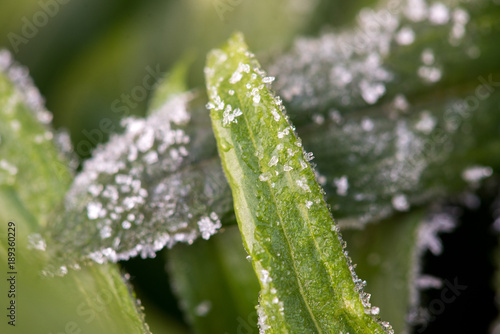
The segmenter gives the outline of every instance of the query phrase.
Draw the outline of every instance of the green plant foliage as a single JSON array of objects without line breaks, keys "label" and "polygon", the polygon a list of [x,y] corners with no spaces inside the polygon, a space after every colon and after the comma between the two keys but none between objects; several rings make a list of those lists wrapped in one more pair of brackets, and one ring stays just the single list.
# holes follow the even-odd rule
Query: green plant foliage
[{"label": "green plant foliage", "polygon": [[236,226],[230,226],[207,241],[203,240],[197,240],[191,245],[179,244],[168,251],[168,265],[173,287],[179,299],[180,306],[184,311],[190,324],[196,333],[257,333],[257,314],[255,308],[258,299],[259,285],[249,261],[245,258],[246,254],[242,246],[241,234]]},{"label": "green plant foliage", "polygon": [[[60,202],[72,177],[68,167],[69,162],[61,158],[61,153],[54,147],[54,142],[58,135],[49,126],[52,116],[42,105],[38,91],[32,87],[26,71],[20,68],[11,68],[11,75],[20,87],[16,88],[6,75],[0,75],[0,104],[1,108],[0,117],[0,186],[14,189],[20,201],[27,205],[27,210],[37,218],[42,226],[46,225],[50,214]],[[1,57],[9,58],[8,53],[2,53]]]},{"label": "green plant foliage", "polygon": [[[16,222],[17,244],[19,327],[6,329],[24,333],[149,333],[145,319],[154,333],[204,333],[267,332],[360,332],[388,330],[388,322],[396,332],[431,331],[467,299],[484,309],[475,323],[495,333],[500,329],[500,316],[492,322],[493,302],[472,291],[500,291],[499,254],[481,251],[497,268],[495,277],[457,277],[469,287],[456,302],[446,304],[446,316],[432,308],[440,303],[431,289],[447,282],[423,261],[449,247],[438,238],[440,232],[453,232],[453,238],[464,234],[458,225],[493,218],[493,233],[499,232],[498,201],[486,212],[500,174],[500,46],[500,1],[490,0],[310,0],[268,0],[104,1],[22,0],[0,4],[0,43],[26,64],[54,114],[54,123],[26,70],[12,64],[11,54],[0,50],[0,223]],[[154,257],[164,246],[170,282],[123,275],[115,261],[140,276],[133,266],[163,265],[163,259],[121,262],[135,256]],[[268,72],[266,76],[239,37],[212,53],[204,76],[209,80],[207,97],[202,69],[207,51],[223,42],[235,30],[242,31]],[[6,227],[0,231],[0,262],[5,268],[8,257]],[[340,228],[361,280],[353,273],[344,243],[336,239]],[[245,257],[235,215],[253,266]],[[147,315],[132,291],[130,282],[136,285]],[[215,139],[207,106],[211,110],[219,142]],[[168,282],[175,291],[181,311],[168,290]],[[372,292],[372,308],[362,287]],[[185,324],[172,319],[183,311]],[[465,316],[451,325],[473,322]],[[447,274],[453,277],[453,265],[446,263]],[[474,219],[462,219],[459,213],[463,210]],[[8,290],[3,279],[0,291]],[[336,226],[328,214],[330,206]]]},{"label": "green plant foliage", "polygon": [[204,99],[196,93],[179,93],[185,85],[185,75],[189,65],[187,60],[180,63],[162,83],[153,98],[149,116],[145,119],[129,118],[122,122],[125,128],[122,134],[113,135],[108,143],[96,149],[92,158],[85,162],[82,172],[77,175],[66,197],[63,210],[55,219],[47,231],[48,238],[55,241],[54,249],[58,262],[66,264],[91,260],[101,263],[126,259],[140,254],[143,258],[155,256],[155,252],[166,246],[171,247],[178,242],[192,243],[199,236],[207,239],[222,226],[218,213],[226,214],[231,211],[230,191],[219,163],[216,159],[216,148]]},{"label": "green plant foliage", "polygon": [[368,282],[367,289],[372,292],[372,302],[381,308],[381,317],[389,321],[396,333],[409,332],[408,323],[405,321],[408,317],[412,300],[417,293],[414,283],[416,276],[419,272],[419,263],[418,230],[423,220],[423,212],[418,211],[407,214],[401,214],[390,219],[366,226],[364,230],[347,230],[342,234],[347,243],[353,262],[357,264],[357,273]]},{"label": "green plant foliage", "polygon": [[384,332],[383,326],[368,313],[378,314],[378,308],[371,308],[343,247],[343,242],[327,208],[320,186],[316,183],[313,171],[309,164],[310,155],[303,151],[301,142],[295,135],[293,126],[288,122],[279,98],[274,97],[265,84],[271,82],[247,48],[241,35],[235,34],[222,49],[214,50],[209,54],[205,71],[213,126],[223,166],[233,193],[235,211],[245,247],[250,256],[261,285],[258,312],[261,332],[277,333],[282,332]]},{"label": "green plant foliage", "polygon": [[[1,322],[2,333],[12,330],[25,333],[42,332],[47,333],[64,331],[105,332],[150,333],[143,320],[142,312],[126,280],[116,265],[92,266],[69,272],[65,277],[42,278],[41,273],[47,266],[46,242],[37,232],[45,225],[50,214],[62,199],[71,179],[67,160],[63,159],[54,144],[54,134],[49,127],[50,115],[42,106],[38,91],[33,87],[24,69],[8,63],[4,72],[0,72],[0,138],[1,165],[0,180],[0,219],[2,223],[0,234],[0,263],[4,269],[8,268],[7,261],[13,251],[15,255],[15,264],[10,269],[16,273],[14,298],[17,310],[15,327],[5,321]],[[15,223],[15,245],[7,240],[7,222]],[[4,292],[12,289],[11,282],[3,279],[0,287]],[[68,272],[68,267],[59,267],[57,274],[64,274]]]}]

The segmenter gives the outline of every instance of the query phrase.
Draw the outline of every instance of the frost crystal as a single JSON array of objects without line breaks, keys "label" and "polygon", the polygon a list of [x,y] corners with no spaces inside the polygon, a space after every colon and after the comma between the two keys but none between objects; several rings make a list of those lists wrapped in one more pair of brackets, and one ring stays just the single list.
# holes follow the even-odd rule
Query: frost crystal
[{"label": "frost crystal", "polygon": [[394,208],[398,211],[408,211],[410,207],[410,206],[407,199],[405,195],[399,194],[392,198],[392,204]]},{"label": "frost crystal", "polygon": [[417,239],[417,247],[422,251],[428,250],[435,255],[440,255],[442,251],[442,244],[439,238],[438,234],[444,232],[451,232],[455,228],[456,224],[455,218],[448,214],[444,213],[440,213],[433,216],[423,224],[419,229]]},{"label": "frost crystal", "polygon": [[437,2],[437,3],[432,4],[430,8],[429,9],[429,21],[434,24],[438,25],[442,25],[447,23],[449,20],[449,10],[447,6],[442,3]]},{"label": "frost crystal", "polygon": [[401,45],[409,45],[413,43],[415,39],[415,34],[413,30],[411,28],[407,27],[403,27],[397,34],[395,40],[396,38],[397,43]]},{"label": "frost crystal", "polygon": [[226,108],[223,113],[223,125],[226,126],[231,123],[237,123],[237,117],[242,115],[243,114],[241,110],[239,108],[235,108],[233,111],[231,105],[226,105]]},{"label": "frost crystal", "polygon": [[210,236],[216,233],[218,229],[222,226],[220,221],[216,213],[212,212],[209,218],[206,216],[201,218],[198,222],[198,227],[203,239],[207,240],[211,237]]},{"label": "frost crystal", "polygon": [[344,175],[343,177],[337,178],[334,179],[334,183],[337,189],[337,194],[341,196],[346,196],[349,186],[348,180],[347,176]]},{"label": "frost crystal", "polygon": [[[390,43],[395,37],[399,22],[397,17],[388,14],[387,10],[375,11],[364,9],[358,17],[358,29],[343,32],[327,33],[316,39],[301,39],[296,42],[291,52],[279,59],[270,67],[270,72],[279,76],[276,87],[285,100],[299,104],[301,109],[320,108],[332,103],[340,105],[353,104],[374,104],[386,93],[386,83],[391,81],[394,75],[384,68],[382,59],[389,51]],[[408,31],[403,31],[401,39],[404,42],[408,40]]]},{"label": "frost crystal", "polygon": [[42,236],[38,233],[33,233],[35,234],[28,235],[28,248],[31,249],[36,249],[41,251],[45,251],[46,247],[46,243]]},{"label": "frost crystal", "polygon": [[421,117],[419,121],[415,126],[417,130],[422,132],[427,135],[431,133],[435,127],[436,125],[436,121],[428,111],[424,111],[421,116]]},{"label": "frost crystal", "polygon": [[212,303],[208,300],[205,300],[196,306],[195,310],[195,314],[200,317],[203,317],[207,315],[210,311],[212,307]]},{"label": "frost crystal", "polygon": [[490,176],[494,173],[491,167],[478,166],[474,166],[464,170],[462,173],[462,179],[472,185],[477,185],[481,180]]}]

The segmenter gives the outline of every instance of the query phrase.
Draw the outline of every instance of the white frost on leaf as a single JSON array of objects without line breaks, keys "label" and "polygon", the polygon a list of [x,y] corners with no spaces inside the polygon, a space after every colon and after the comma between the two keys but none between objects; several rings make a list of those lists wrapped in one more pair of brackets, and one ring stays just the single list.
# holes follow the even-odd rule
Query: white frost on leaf
[{"label": "white frost on leaf", "polygon": [[216,213],[212,212],[210,216],[211,217],[206,216],[202,217],[197,223],[199,228],[199,230],[203,239],[207,240],[214,234],[222,227],[221,222]]},{"label": "white frost on leaf", "polygon": [[483,166],[473,166],[466,169],[462,172],[462,176],[463,180],[470,184],[474,186],[478,185],[481,180],[490,176],[493,174],[493,170],[491,167]]},{"label": "white frost on leaf", "polygon": [[456,219],[452,215],[445,213],[440,213],[434,215],[428,220],[422,224],[418,231],[417,240],[417,246],[421,252],[428,250],[435,255],[440,255],[442,252],[442,245],[441,241],[439,237],[439,233],[447,232],[451,232],[456,226]]},{"label": "white frost on leaf", "polygon": [[[170,247],[179,242],[192,243],[199,235],[207,239],[222,226],[215,212],[207,217],[206,213],[212,203],[222,196],[228,187],[219,165],[206,165],[204,170],[182,168],[192,159],[190,154],[194,144],[200,151],[206,144],[209,133],[191,129],[191,117],[187,110],[188,104],[194,97],[190,92],[172,98],[145,119],[128,118],[123,121],[124,133],[112,135],[108,143],[97,147],[92,158],[85,162],[81,173],[77,175],[65,199],[64,211],[61,217],[49,231],[51,235],[60,245],[58,251],[62,261],[73,262],[88,259],[101,263],[109,261],[114,262],[137,256],[152,257],[165,246]],[[197,135],[195,143],[190,140]],[[205,114],[196,117],[209,117]],[[83,210],[85,217],[80,217]]]},{"label": "white frost on leaf", "polygon": [[336,191],[338,195],[342,196],[346,196],[348,191],[349,187],[348,177],[345,175],[339,178],[335,178],[334,180],[334,184],[337,190]]}]

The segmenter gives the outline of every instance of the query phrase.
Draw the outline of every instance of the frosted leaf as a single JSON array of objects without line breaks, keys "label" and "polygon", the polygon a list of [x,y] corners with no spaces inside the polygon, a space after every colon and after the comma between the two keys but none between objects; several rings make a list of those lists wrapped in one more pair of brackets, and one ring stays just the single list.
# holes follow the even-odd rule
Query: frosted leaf
[{"label": "frosted leaf", "polygon": [[410,288],[410,294],[408,320],[411,324],[424,324],[429,320],[425,315],[425,311],[421,306],[420,296],[422,290],[433,288],[438,289],[442,287],[442,281],[435,277],[423,274],[422,271],[423,266],[422,261],[426,252],[429,251],[434,255],[440,255],[442,251],[442,244],[438,234],[443,233],[448,233],[453,231],[457,224],[457,217],[453,210],[441,210],[431,214],[422,222],[418,225],[417,234],[415,254],[414,256],[415,262],[413,265],[411,282],[413,282]]},{"label": "frosted leaf", "polygon": [[[445,75],[444,66],[437,66],[426,61],[423,65],[415,61],[405,62],[398,58],[423,51],[422,46],[438,46],[447,38],[452,46],[478,43],[473,34],[467,35],[467,25],[470,19],[468,8],[452,7],[449,2],[437,2],[429,3],[424,0],[383,1],[374,9],[364,9],[359,12],[354,27],[340,30],[330,30],[314,38],[300,38],[296,40],[291,50],[281,57],[277,57],[270,66],[270,72],[277,77],[276,89],[289,106],[289,112],[306,114],[311,110],[317,110],[326,114],[330,108],[337,108],[347,112],[380,102],[385,95],[392,94],[402,89],[418,92],[416,79],[421,78],[426,83],[434,83],[440,81]],[[467,51],[464,47],[460,52],[465,55]],[[440,26],[440,31],[436,33],[436,25]],[[414,73],[407,72],[413,67]],[[469,3],[463,6],[472,7]]]},{"label": "frosted leaf", "polygon": [[396,39],[396,35],[399,25],[399,20],[397,16],[390,14],[385,10],[372,10],[364,9],[358,16],[356,29],[323,34],[318,38],[302,38],[296,41],[293,49],[287,54],[278,59],[270,68],[270,72],[278,77],[276,87],[282,97],[293,105],[303,110],[314,108],[321,109],[328,105],[352,106],[373,104],[386,93],[386,84],[393,79],[393,75],[383,64],[382,59],[388,52],[392,40]]},{"label": "frosted leaf", "polygon": [[74,164],[67,159],[66,153],[71,150],[71,145],[67,140],[64,147],[58,147],[57,142],[59,138],[51,127],[52,115],[45,107],[43,97],[34,85],[27,69],[13,61],[13,56],[6,50],[0,50],[0,187],[5,186],[11,189],[16,201],[20,201],[41,226],[45,225],[50,218],[52,210],[59,204],[71,178],[71,168]]},{"label": "frosted leaf", "polygon": [[[67,263],[92,260],[100,263],[110,261],[114,262],[136,256],[152,257],[165,246],[171,247],[178,242],[192,243],[199,236],[207,238],[222,226],[218,217],[231,209],[230,193],[219,162],[213,158],[215,153],[215,143],[203,101],[192,94],[186,93],[172,98],[145,119],[128,118],[123,121],[124,133],[112,135],[108,143],[97,148],[91,158],[85,162],[81,173],[77,175],[65,199],[64,211],[48,230],[50,239],[55,240],[58,246],[51,250],[57,253],[57,261]],[[231,112],[238,114],[237,110]]]},{"label": "frosted leaf", "polygon": [[[394,116],[394,120],[389,119],[378,110],[371,112],[363,112],[362,116],[346,115],[341,123],[330,118],[320,125],[315,124],[309,125],[308,132],[301,135],[306,148],[315,152],[315,160],[318,170],[326,179],[325,188],[329,202],[335,209],[335,215],[341,225],[361,224],[388,216],[396,211],[405,211],[415,204],[420,204],[435,196],[435,178],[431,179],[435,173],[442,173],[443,162],[454,155],[453,147],[449,143],[460,143],[467,138],[458,127],[446,132],[446,145],[431,139],[436,132],[445,127],[447,120],[443,115],[453,107],[454,99],[446,100],[439,105],[425,111],[410,106],[403,95],[399,95],[394,101],[387,104]],[[457,186],[463,170],[467,168],[467,163],[462,171],[450,167],[449,172]],[[445,191],[450,185],[449,179],[440,181],[439,188]],[[333,167],[331,161],[337,162]]]},{"label": "frosted leaf", "polygon": [[267,316],[266,314],[260,305],[257,306],[258,320],[259,334],[265,334],[267,330],[271,329],[270,325],[267,324]]}]

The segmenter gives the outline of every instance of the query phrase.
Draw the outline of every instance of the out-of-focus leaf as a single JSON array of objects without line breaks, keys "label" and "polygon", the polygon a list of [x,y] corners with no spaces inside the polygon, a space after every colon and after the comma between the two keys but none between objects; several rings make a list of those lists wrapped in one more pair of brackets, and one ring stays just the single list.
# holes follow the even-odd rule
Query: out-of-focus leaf
[{"label": "out-of-focus leaf", "polygon": [[167,75],[157,84],[157,88],[155,91],[149,104],[149,113],[153,112],[159,109],[169,100],[173,97],[184,93],[189,90],[187,81],[188,73],[194,59],[194,53],[188,53],[177,63],[173,67]]},{"label": "out-of-focus leaf", "polygon": [[427,203],[437,198],[456,194],[492,175],[494,171],[500,171],[500,157],[496,153],[500,148],[499,128],[500,124],[500,114],[495,111],[500,102],[500,92],[494,92],[474,109],[463,108],[465,99],[475,96],[475,82],[464,84],[460,93],[444,91],[438,101],[431,98],[424,99],[407,109],[409,114],[392,119],[389,113],[394,110],[389,104],[349,115],[339,122],[331,119],[299,129],[305,148],[314,152],[317,168],[331,204],[341,225],[358,225],[385,217],[395,212],[408,211],[411,207]]},{"label": "out-of-focus leaf", "polygon": [[179,298],[181,307],[185,313],[187,319],[196,333],[257,333],[257,316],[255,308],[257,304],[259,285],[250,263],[246,258],[246,254],[243,248],[240,234],[237,226],[231,226],[207,241],[199,240],[191,245],[178,244],[168,251],[168,265],[173,287]]},{"label": "out-of-focus leaf", "polygon": [[271,67],[271,72],[277,76],[277,88],[289,107],[289,113],[304,141],[305,148],[315,153],[318,170],[336,217],[341,224],[358,224],[379,219],[398,211],[407,211],[413,206],[427,203],[440,196],[454,194],[465,188],[466,182],[475,183],[469,176],[474,174],[485,177],[500,169],[500,162],[498,156],[500,119],[497,112],[499,79],[498,57],[500,49],[493,46],[498,35],[499,27],[493,17],[500,17],[500,6],[492,2],[473,1],[462,4],[419,2],[423,7],[413,6],[407,1],[382,2],[377,10],[368,9],[360,12],[355,28],[322,34],[319,38],[304,38],[297,41],[291,51],[278,59]]},{"label": "out-of-focus leaf", "polygon": [[416,276],[420,269],[420,261],[417,257],[417,233],[423,219],[422,212],[418,212],[397,216],[388,220],[366,226],[364,230],[348,230],[343,233],[344,240],[346,240],[351,258],[358,266],[356,272],[368,282],[367,287],[372,294],[372,302],[381,307],[381,316],[390,322],[396,333],[408,333],[409,328],[406,321],[412,296],[415,292]]},{"label": "out-of-focus leaf", "polygon": [[[359,13],[356,25],[351,28],[324,33],[318,37],[297,39],[290,51],[279,57],[269,66],[271,74],[277,77],[276,87],[289,106],[289,111],[298,126],[316,114],[327,116],[336,110],[344,115],[368,108],[380,101],[387,102],[394,100],[394,112],[405,113],[406,105],[427,96],[439,100],[441,94],[436,94],[437,89],[444,90],[450,87],[460,87],[461,82],[470,82],[482,75],[486,77],[500,70],[497,60],[500,51],[495,42],[500,29],[497,19],[500,15],[500,6],[492,1],[472,1],[458,4],[452,1],[436,3],[421,1],[418,6],[407,0],[381,1],[377,9],[365,9]],[[478,93],[487,96],[487,90]],[[487,89],[498,87],[497,82],[494,86]],[[477,85],[484,83],[477,80]]]},{"label": "out-of-focus leaf", "polygon": [[176,319],[171,316],[166,314],[165,311],[160,309],[156,306],[151,303],[145,302],[141,299],[141,303],[144,307],[145,319],[152,333],[157,334],[186,334],[191,333],[185,326],[181,325],[179,319]]},{"label": "out-of-focus leaf", "polygon": [[379,308],[372,308],[358,281],[350,260],[346,257],[342,239],[324,201],[322,191],[308,162],[310,156],[302,150],[301,141],[295,136],[294,129],[282,112],[281,100],[274,97],[265,84],[271,81],[259,67],[258,63],[247,49],[242,36],[236,33],[223,48],[212,51],[208,57],[205,71],[213,126],[223,167],[232,190],[236,215],[245,247],[250,256],[261,286],[258,311],[260,332],[278,333],[331,332],[358,332],[381,333],[391,325],[378,323],[371,314],[378,314]]},{"label": "out-of-focus leaf", "polygon": [[[68,267],[58,267],[58,274],[68,274],[64,277],[43,278],[41,274],[47,263],[46,242],[37,232],[47,223],[49,215],[61,201],[71,178],[67,163],[54,145],[54,134],[48,126],[51,115],[43,108],[38,91],[32,86],[26,70],[10,63],[9,54],[2,52],[0,56],[0,120],[0,169],[0,219],[2,227],[0,234],[0,260],[2,267],[14,273],[9,274],[10,281],[3,279],[0,285],[2,291],[11,291],[8,302],[9,306],[15,301],[15,312],[8,314],[15,316],[15,322],[8,324],[6,319],[1,323],[2,333],[19,332],[27,333],[44,332],[78,331],[95,333],[105,332],[150,333],[143,320],[142,312],[128,284],[116,265],[94,266],[68,273]],[[15,242],[11,233],[15,233]],[[14,317],[8,319],[14,321]]]},{"label": "out-of-focus leaf", "polygon": [[[0,75],[0,185],[14,189],[19,199],[36,218],[41,226],[46,226],[49,215],[59,203],[71,179],[67,162],[60,159],[61,153],[54,147],[54,141],[58,139],[66,139],[57,135],[49,126],[52,116],[43,106],[43,101],[38,91],[33,87],[26,69],[15,66],[9,66],[12,60],[10,53],[0,50],[0,71],[8,71],[9,78],[5,75]],[[11,80],[15,81],[18,87],[14,86]],[[66,145],[70,143],[62,143]]]}]

